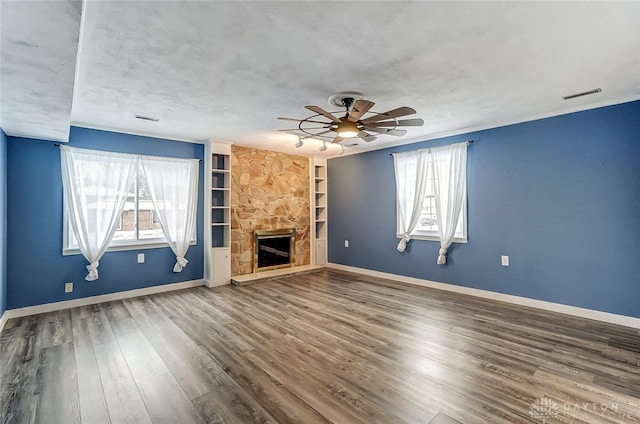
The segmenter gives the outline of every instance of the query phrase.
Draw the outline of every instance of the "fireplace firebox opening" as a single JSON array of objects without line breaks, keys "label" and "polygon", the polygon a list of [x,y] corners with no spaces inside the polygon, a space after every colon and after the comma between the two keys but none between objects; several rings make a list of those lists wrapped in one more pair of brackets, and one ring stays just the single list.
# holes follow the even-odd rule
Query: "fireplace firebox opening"
[{"label": "fireplace firebox opening", "polygon": [[295,266],[295,243],[296,233],[295,229],[276,229],[272,230],[254,230],[254,249],[253,272],[257,272],[282,268],[291,267]]}]

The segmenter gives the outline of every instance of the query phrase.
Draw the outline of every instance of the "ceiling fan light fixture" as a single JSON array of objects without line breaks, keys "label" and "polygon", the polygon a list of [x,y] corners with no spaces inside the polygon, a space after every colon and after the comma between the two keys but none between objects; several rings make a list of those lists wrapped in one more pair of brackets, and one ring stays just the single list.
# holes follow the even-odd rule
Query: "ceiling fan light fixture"
[{"label": "ceiling fan light fixture", "polygon": [[[316,138],[321,141],[340,144],[344,142],[346,148],[357,144],[352,140],[360,139],[366,142],[376,141],[377,136],[371,133],[401,137],[407,134],[406,130],[396,127],[415,126],[420,126],[424,124],[423,119],[406,119],[398,120],[397,118],[412,115],[417,113],[415,109],[405,106],[396,108],[382,113],[371,110],[375,105],[373,101],[365,100],[362,93],[346,92],[335,95],[330,98],[330,104],[344,107],[343,113],[334,111],[330,112],[318,106],[308,105],[303,107],[315,114],[303,119],[281,117],[277,119],[297,122],[297,128],[284,129],[279,131],[294,132],[301,137],[295,147],[302,147],[302,139]],[[319,151],[326,151],[328,147],[324,143]]]},{"label": "ceiling fan light fixture", "polygon": [[296,148],[298,148],[302,147],[304,143],[303,142],[302,138],[300,137],[298,137],[298,141],[295,145]]},{"label": "ceiling fan light fixture", "polygon": [[358,135],[359,131],[360,131],[356,123],[346,120],[339,124],[336,131],[338,135],[342,138],[352,138]]},{"label": "ceiling fan light fixture", "polygon": [[327,150],[326,141],[323,141],[323,143],[322,148],[321,146],[319,150],[321,151],[325,151]]}]

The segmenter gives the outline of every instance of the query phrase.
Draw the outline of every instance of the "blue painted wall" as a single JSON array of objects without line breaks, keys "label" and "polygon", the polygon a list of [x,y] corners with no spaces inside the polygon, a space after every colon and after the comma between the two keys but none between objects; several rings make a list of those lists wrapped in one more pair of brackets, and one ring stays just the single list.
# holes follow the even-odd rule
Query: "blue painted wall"
[{"label": "blue painted wall", "polygon": [[[197,238],[198,244],[190,247],[187,253],[188,265],[181,273],[172,273],[175,257],[170,248],[145,249],[117,252],[107,252],[100,261],[99,280],[92,282],[85,281],[87,260],[81,255],[62,256],[63,219],[62,186],[60,171],[60,151],[49,141],[8,137],[7,162],[8,204],[7,253],[7,308],[9,309],[73,299],[203,278],[203,169],[201,164],[200,171]],[[203,145],[103,131],[71,127],[69,146],[113,151],[185,158],[204,158],[204,149]],[[74,282],[74,293],[64,294],[64,283],[68,281]],[[145,263],[137,265],[137,253],[145,252]]]},{"label": "blue painted wall", "polygon": [[[640,101],[613,106],[329,160],[328,165],[328,253],[330,262],[548,301],[636,317],[640,317],[640,140]],[[404,254],[397,253],[394,169],[390,153],[475,139],[468,151],[468,244],[453,244],[445,267],[436,265],[439,242],[413,240]],[[510,255],[511,267],[500,267],[500,255]],[[350,240],[350,248],[344,248],[344,239]]]},{"label": "blue painted wall", "polygon": [[7,139],[6,135],[2,129],[0,129],[0,317],[6,309],[7,289],[7,271],[6,267],[7,259],[6,249],[7,235],[6,231],[7,225]]}]

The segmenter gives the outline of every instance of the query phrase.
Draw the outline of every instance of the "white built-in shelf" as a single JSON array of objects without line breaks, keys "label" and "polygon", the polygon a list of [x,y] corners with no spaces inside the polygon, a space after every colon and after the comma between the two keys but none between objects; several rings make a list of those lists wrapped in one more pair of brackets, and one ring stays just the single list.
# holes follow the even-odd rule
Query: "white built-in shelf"
[{"label": "white built-in shelf", "polygon": [[318,159],[314,159],[311,171],[313,173],[311,181],[314,195],[313,198],[314,206],[312,210],[314,214],[313,237],[313,263],[317,265],[324,265],[326,262],[327,252],[326,248],[327,228],[326,222],[327,218],[327,175],[326,160]]},{"label": "white built-in shelf", "polygon": [[212,153],[211,160],[212,169],[211,170],[211,219],[212,235],[211,239],[212,243],[212,248],[229,248],[230,244],[230,186],[231,182],[230,155],[222,153]]},{"label": "white built-in shelf", "polygon": [[207,188],[205,195],[206,202],[205,207],[205,226],[208,230],[205,236],[207,243],[204,262],[205,274],[205,284],[209,287],[230,284],[231,256],[230,248],[231,240],[231,144],[211,141],[205,145],[205,154],[208,169],[205,173]]}]

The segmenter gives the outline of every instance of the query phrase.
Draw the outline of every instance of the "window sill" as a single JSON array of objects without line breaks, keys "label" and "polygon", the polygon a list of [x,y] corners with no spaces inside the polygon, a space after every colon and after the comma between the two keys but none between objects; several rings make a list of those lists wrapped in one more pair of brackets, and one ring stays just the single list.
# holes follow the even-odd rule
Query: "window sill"
[{"label": "window sill", "polygon": [[[148,242],[141,242],[134,244],[120,245],[110,246],[106,252],[128,251],[133,250],[141,250],[161,248],[168,248],[170,247],[168,243],[164,241],[154,241],[156,240]],[[77,255],[82,254],[78,248],[66,248],[68,249],[63,249],[62,254],[64,256]],[[195,241],[191,241],[190,246],[196,245],[198,243]]]},{"label": "window sill", "polygon": [[[428,235],[424,234],[414,234],[410,236],[412,240],[417,240],[434,241],[438,242],[440,241],[439,236]],[[455,243],[459,243],[464,244],[468,243],[468,239],[466,237],[462,237],[460,238],[456,237],[453,241]],[[397,233],[397,238],[402,238],[402,235],[398,234]]]}]

